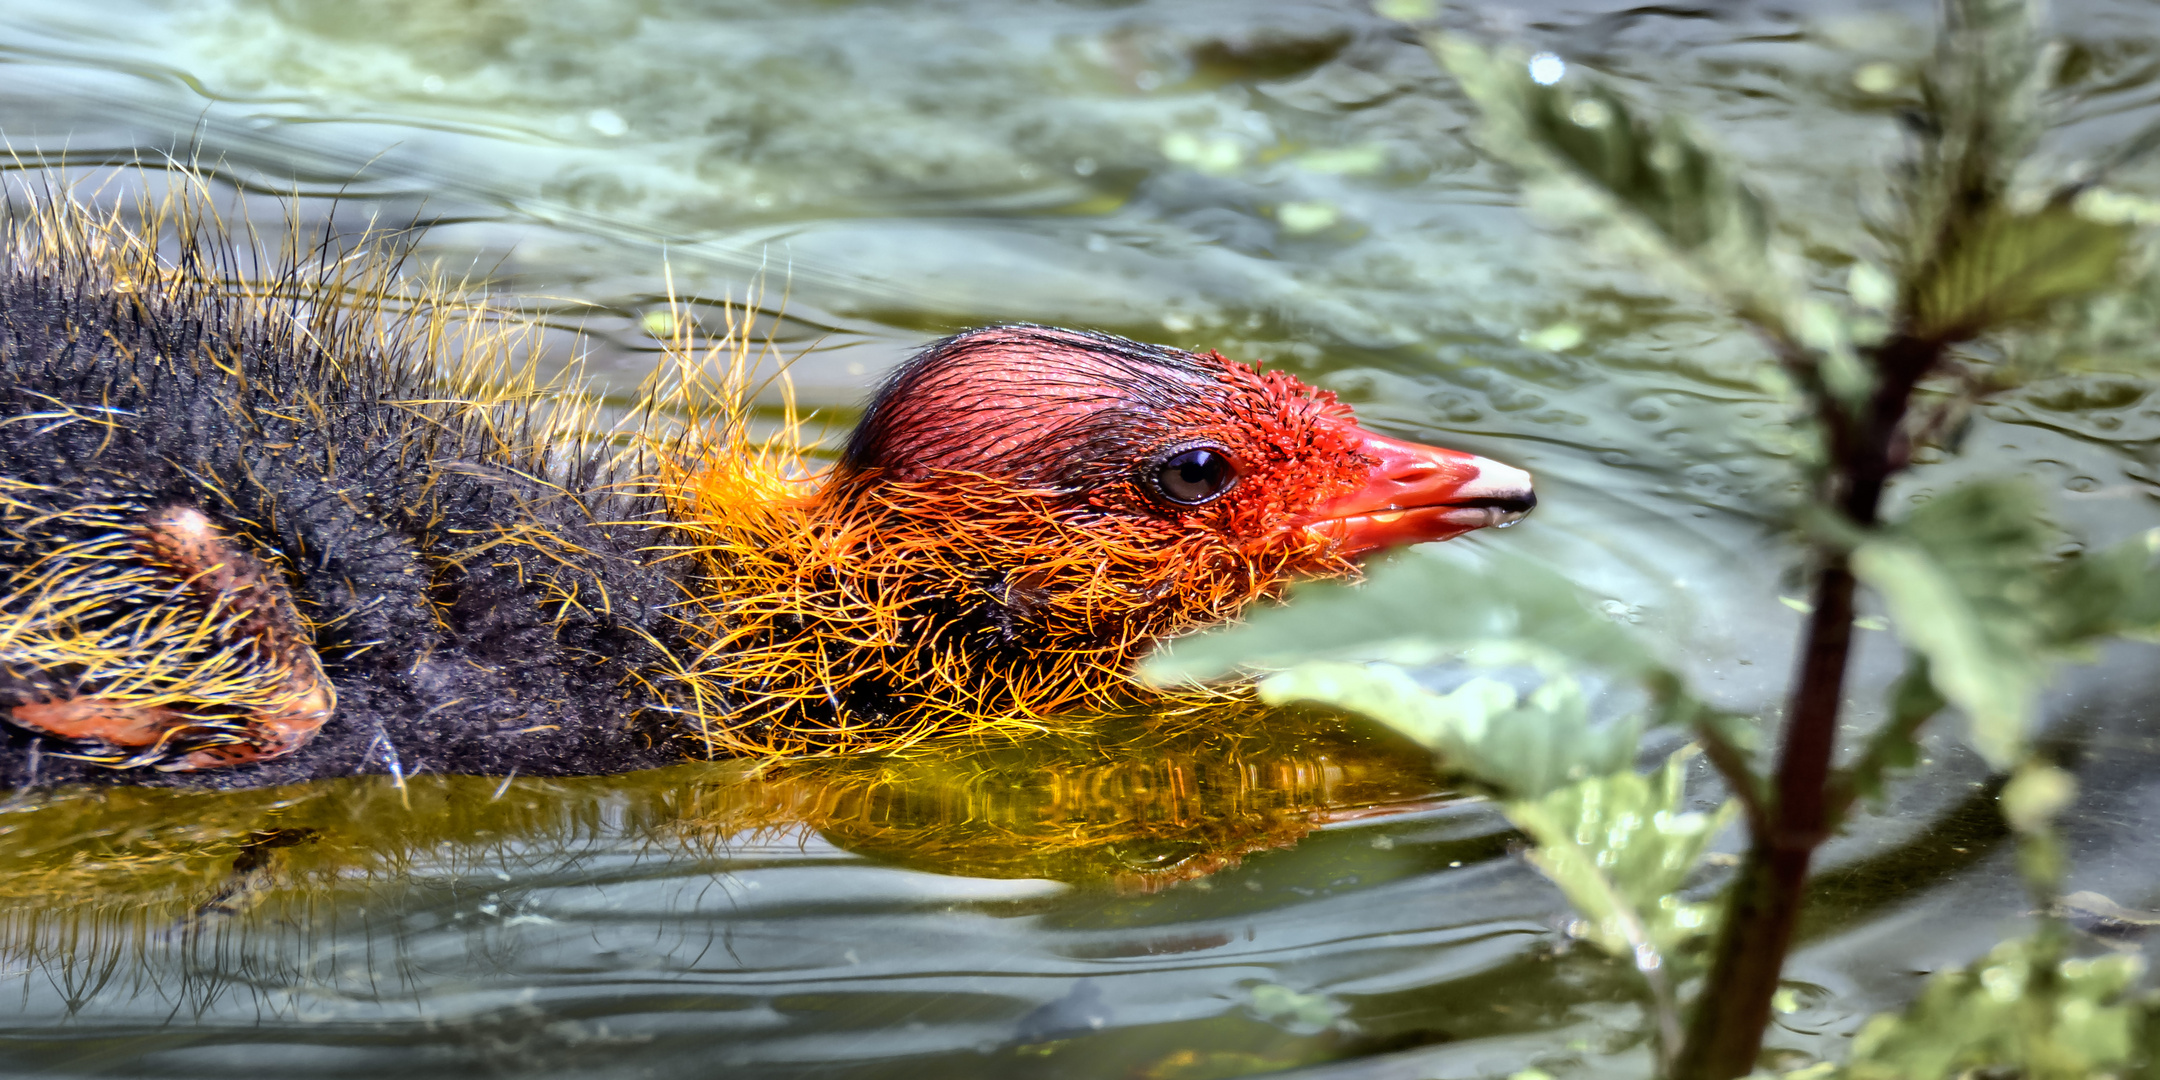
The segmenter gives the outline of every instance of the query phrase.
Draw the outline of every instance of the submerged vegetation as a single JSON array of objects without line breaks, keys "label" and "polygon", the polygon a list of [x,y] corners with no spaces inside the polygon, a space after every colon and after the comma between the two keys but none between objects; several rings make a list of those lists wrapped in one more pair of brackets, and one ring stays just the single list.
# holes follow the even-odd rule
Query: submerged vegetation
[{"label": "submerged vegetation", "polygon": [[[1977,409],[2062,375],[2097,368],[2143,379],[2151,374],[2156,207],[2110,186],[2111,174],[2155,142],[2150,131],[2105,160],[2063,165],[2037,153],[2063,54],[2042,39],[2038,10],[2025,0],[1946,0],[1937,45],[1903,104],[1910,152],[1893,171],[1866,250],[1801,255],[1784,240],[1769,201],[1683,117],[1656,115],[1567,61],[1435,32],[1426,40],[1483,114],[1481,148],[1517,172],[1530,204],[1567,229],[1650,264],[1672,287],[1709,295],[1763,342],[1755,380],[1786,403],[1802,474],[1788,499],[1759,509],[1790,534],[1806,584],[1805,627],[1783,715],[1737,716],[1712,704],[1650,639],[1601,613],[1570,583],[1524,560],[1445,552],[1380,568],[1365,589],[1320,586],[1230,632],[1182,642],[1149,669],[1161,681],[1217,678],[1245,665],[1277,670],[1260,684],[1266,701],[1318,701],[1366,713],[1429,746],[1447,767],[1487,788],[1534,847],[1528,856],[1581,913],[1574,935],[1639,972],[1656,1073],[1682,1080],[1727,1080],[1756,1071],[1819,849],[1899,772],[1919,766],[1922,727],[1954,708],[1971,747],[2008,780],[1999,797],[2038,916],[2031,934],[1934,980],[1905,1014],[1870,1021],[1845,1060],[1803,1067],[1807,1077],[2089,1077],[2160,1068],[2160,997],[2138,995],[2136,958],[2077,956],[2059,897],[2066,863],[2055,826],[2077,789],[2040,738],[2039,698],[2057,665],[2087,657],[2110,638],[2160,632],[2156,536],[2097,551],[2071,543],[2033,484],[2011,476],[1969,478],[1900,516],[1884,493],[1919,463],[1956,455]],[[1907,669],[1856,744],[1847,675],[1864,596],[1876,599],[1907,656]],[[1683,760],[1699,750],[1724,792],[1706,813],[1683,784]],[[1644,734],[1683,731],[1694,744],[1645,775],[1637,771]],[[1717,873],[1704,852],[1729,820],[1745,824],[1745,849],[1731,873]],[[1641,702],[1629,717],[1593,723],[1582,678]],[[1443,693],[1401,666],[1443,658],[1482,672]]]}]

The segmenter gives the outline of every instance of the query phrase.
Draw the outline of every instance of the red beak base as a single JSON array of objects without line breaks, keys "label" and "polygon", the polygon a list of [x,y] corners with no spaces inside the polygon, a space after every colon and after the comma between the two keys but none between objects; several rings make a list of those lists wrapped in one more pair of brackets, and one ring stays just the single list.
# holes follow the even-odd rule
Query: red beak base
[{"label": "red beak base", "polygon": [[1449,539],[1477,529],[1510,525],[1526,516],[1537,504],[1531,477],[1524,471],[1472,454],[1395,439],[1352,426],[1347,433],[1363,455],[1377,460],[1362,488],[1323,503],[1299,523],[1307,530],[1335,541],[1339,553],[1352,556],[1401,545]]}]

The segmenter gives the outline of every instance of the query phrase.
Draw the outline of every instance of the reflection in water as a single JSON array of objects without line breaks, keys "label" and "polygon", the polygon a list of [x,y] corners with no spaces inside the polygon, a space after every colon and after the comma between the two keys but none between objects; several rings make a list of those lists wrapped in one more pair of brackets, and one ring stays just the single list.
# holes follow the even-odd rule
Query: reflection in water
[{"label": "reflection in water", "polygon": [[739,854],[817,835],[832,846],[892,867],[993,879],[1040,878],[1146,894],[1236,865],[1250,853],[1287,847],[1325,823],[1445,808],[1462,801],[1442,788],[1424,753],[1335,715],[1234,704],[1210,713],[1212,734],[1186,715],[1167,725],[1140,717],[1109,721],[1088,736],[935,746],[901,757],[841,757],[792,763],[698,762],[632,776],[583,778],[365,777],[265,790],[207,793],[107,786],[16,792],[0,820],[0,964],[29,964],[94,999],[117,968],[155,985],[157,966],[134,966],[141,957],[187,958],[176,977],[189,982],[202,950],[251,954],[312,955],[337,949],[344,907],[371,911],[369,926],[411,917],[414,896],[467,883],[577,875],[593,860],[657,865],[676,875],[697,864],[722,891]]},{"label": "reflection in water", "polygon": [[[695,763],[633,776],[587,779],[365,778],[266,791],[211,793],[83,787],[19,795],[0,816],[0,970],[24,1007],[9,1029],[20,1064],[93,1071],[109,1060],[163,1076],[302,1067],[312,1046],[374,1074],[469,1075],[471,1069],[616,1072],[626,1051],[645,1069],[778,1077],[836,1058],[864,1075],[1225,1076],[1410,1048],[1443,1051],[1458,1035],[1434,1016],[1476,1017],[1483,1033],[1578,1025],[1632,1005],[1631,984],[1586,958],[1549,955],[1551,895],[1506,853],[1510,834],[1482,802],[1450,796],[1422,752],[1338,715],[1244,709],[1216,717],[1220,732],[1126,718],[1089,737],[950,746],[909,758],[831,759],[759,769],[743,763]],[[1450,866],[1475,883],[1442,910],[1417,901],[1419,879]],[[1299,965],[1328,957],[1318,981]]]},{"label": "reflection in water", "polygon": [[1217,710],[1221,731],[1253,730],[1248,736],[1187,733],[1157,741],[1106,729],[1084,742],[1042,740],[953,756],[932,752],[896,761],[829,760],[775,769],[770,782],[806,795],[804,821],[843,848],[903,867],[992,878],[1038,877],[1071,882],[1107,882],[1124,891],[1149,892],[1237,865],[1248,853],[1289,846],[1322,824],[1426,809],[1451,803],[1422,752],[1404,744],[1362,742],[1346,736],[1324,714],[1269,714],[1254,705]]}]

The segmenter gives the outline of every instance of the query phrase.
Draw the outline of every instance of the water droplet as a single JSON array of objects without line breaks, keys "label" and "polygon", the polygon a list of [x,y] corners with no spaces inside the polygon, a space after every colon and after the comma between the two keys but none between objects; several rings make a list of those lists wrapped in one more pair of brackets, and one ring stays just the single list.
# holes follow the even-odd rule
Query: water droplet
[{"label": "water droplet", "polygon": [[1904,80],[1903,74],[1897,66],[1885,61],[1876,61],[1861,65],[1853,73],[1852,80],[1855,87],[1865,93],[1879,95],[1887,94],[1897,90]]},{"label": "water droplet", "polygon": [[1236,169],[1244,161],[1244,148],[1236,141],[1226,138],[1208,140],[1201,156],[1194,164],[1201,171],[1218,175],[1228,173]]},{"label": "water droplet", "polygon": [[1519,336],[1523,343],[1534,348],[1556,352],[1563,352],[1580,345],[1586,336],[1581,327],[1568,322],[1558,322],[1533,332],[1525,332]]},{"label": "water droplet", "polygon": [[629,128],[624,118],[612,109],[600,108],[591,111],[586,118],[587,125],[602,136],[615,137],[625,134]]},{"label": "water droplet", "polygon": [[1886,312],[1896,301],[1897,285],[1894,279],[1885,271],[1869,263],[1863,261],[1855,262],[1848,272],[1847,291],[1854,303],[1864,308]]},{"label": "water droplet", "polygon": [[1559,56],[1549,52],[1541,52],[1531,57],[1528,63],[1528,72],[1532,81],[1540,85],[1552,85],[1560,81],[1566,75],[1566,64]]},{"label": "water droplet", "polygon": [[1340,220],[1340,214],[1336,207],[1328,203],[1314,201],[1285,203],[1278,207],[1277,218],[1284,232],[1291,235],[1303,235],[1318,232],[1333,226]]},{"label": "water droplet", "polygon": [[1375,13],[1385,18],[1403,22],[1422,22],[1435,18],[1440,10],[1436,0],[1378,0],[1374,5]]}]

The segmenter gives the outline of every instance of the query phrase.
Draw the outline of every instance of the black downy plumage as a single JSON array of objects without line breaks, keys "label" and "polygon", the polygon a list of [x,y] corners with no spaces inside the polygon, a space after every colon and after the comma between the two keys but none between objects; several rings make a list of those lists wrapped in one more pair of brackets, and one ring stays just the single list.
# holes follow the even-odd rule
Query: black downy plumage
[{"label": "black downy plumage", "polygon": [[[234,561],[264,577],[258,609],[284,602],[306,623],[335,693],[335,717],[299,753],[240,767],[160,771],[196,745],[215,746],[249,718],[228,708],[155,747],[85,746],[18,725],[0,725],[0,786],[96,779],[198,786],[259,786],[329,775],[431,771],[544,774],[614,772],[677,760],[663,705],[635,675],[651,667],[676,634],[662,609],[680,596],[677,566],[642,553],[654,540],[621,482],[627,468],[606,440],[585,433],[574,401],[537,382],[518,337],[436,294],[398,297],[395,250],[288,247],[279,270],[242,280],[244,255],[192,199],[168,203],[137,231],[58,196],[14,207],[0,228],[0,705],[21,706],[92,692],[158,707],[211,668],[245,692],[280,693],[271,648],[249,636],[247,604],[181,603],[200,568],[142,559],[146,521],[190,508],[208,517]],[[149,637],[172,638],[173,609],[199,622],[193,643],[145,650]]]}]

